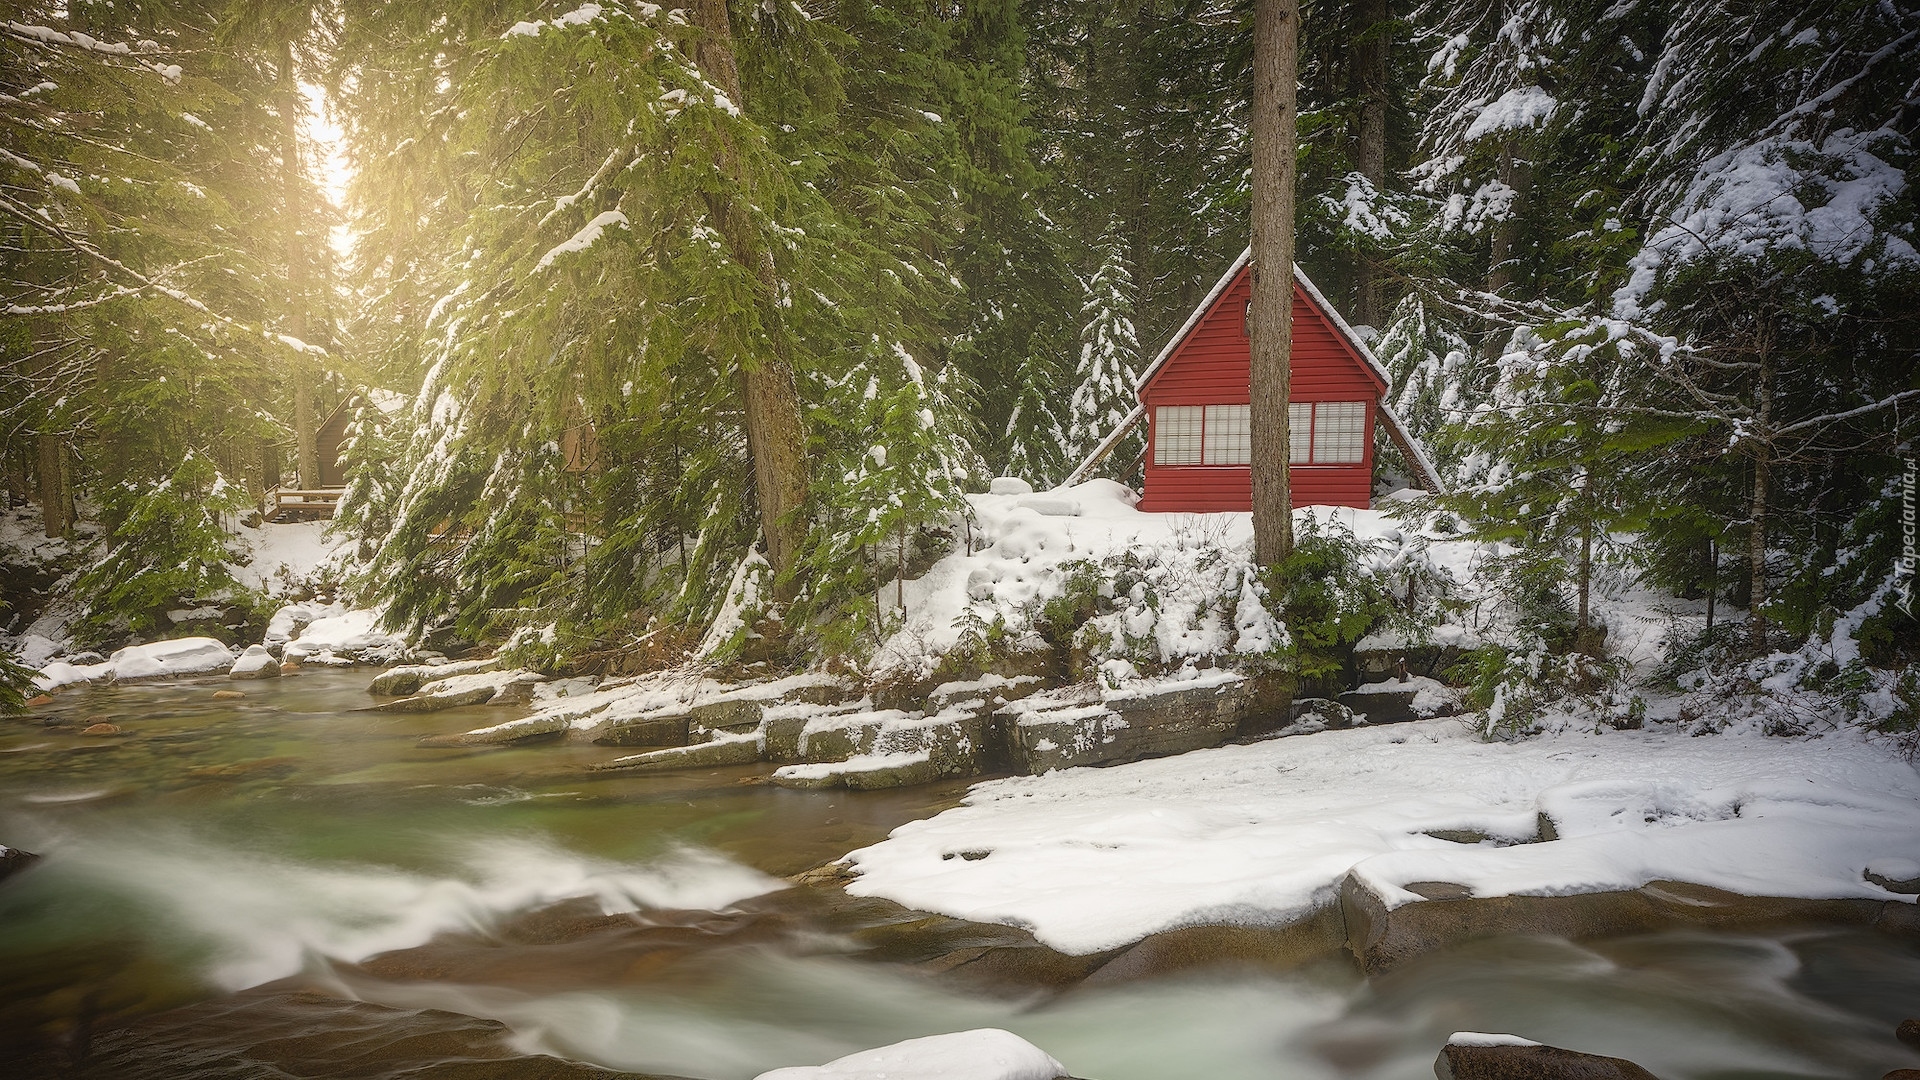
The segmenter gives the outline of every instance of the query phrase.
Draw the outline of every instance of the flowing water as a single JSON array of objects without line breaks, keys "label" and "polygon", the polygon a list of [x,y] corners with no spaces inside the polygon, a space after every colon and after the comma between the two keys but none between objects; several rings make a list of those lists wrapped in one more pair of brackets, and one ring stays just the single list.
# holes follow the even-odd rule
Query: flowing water
[{"label": "flowing water", "polygon": [[[1013,938],[777,881],[956,802],[965,783],[883,793],[793,792],[752,783],[750,768],[652,777],[585,772],[611,750],[552,745],[467,750],[419,749],[417,738],[498,721],[500,711],[478,708],[415,716],[369,713],[364,669],[244,684],[245,700],[213,701],[217,681],[71,691],[30,717],[0,722],[0,841],[48,856],[0,887],[0,1057],[28,1075],[124,1077],[387,1076],[601,1076],[604,1070],[728,1080],[938,1031],[997,1025],[1034,1041],[1086,1078],[1428,1078],[1438,1045],[1454,1030],[1514,1031],[1541,1041],[1633,1059],[1663,1078],[1870,1077],[1920,1061],[1891,1037],[1896,1022],[1920,1011],[1920,947],[1867,931],[1813,927],[1746,935],[1675,932],[1577,943],[1553,938],[1499,939],[1456,946],[1367,981],[1337,956],[1294,972],[1215,971],[1110,985],[1033,972],[991,983],[952,974],[942,958]],[[79,734],[99,719],[121,726],[119,737]]]}]

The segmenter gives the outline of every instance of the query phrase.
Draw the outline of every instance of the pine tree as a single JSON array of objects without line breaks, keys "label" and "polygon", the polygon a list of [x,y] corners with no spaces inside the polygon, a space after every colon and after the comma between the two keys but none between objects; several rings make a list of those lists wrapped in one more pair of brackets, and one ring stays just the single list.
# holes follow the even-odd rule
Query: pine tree
[{"label": "pine tree", "polygon": [[[696,56],[704,34],[659,9],[604,6],[592,19],[490,26],[485,19],[421,26],[404,13],[370,12],[348,32],[371,40],[366,55],[414,55],[413,34],[436,41],[435,74],[374,70],[345,73],[370,84],[368,103],[428,94],[413,129],[362,113],[355,126],[374,151],[432,145],[437,156],[398,176],[383,171],[365,249],[374,298],[359,329],[398,364],[419,334],[429,369],[412,411],[391,523],[360,579],[399,625],[420,628],[445,618],[475,637],[545,620],[586,642],[669,623],[697,628],[712,616],[755,536],[754,429],[739,388],[742,368],[790,362],[814,473],[801,528],[787,616],[797,644],[866,592],[870,571],[826,554],[844,541],[845,514],[895,533],[945,521],[973,465],[963,415],[968,392],[962,372],[909,360],[933,338],[947,297],[940,265],[906,246],[907,229],[932,215],[924,146],[892,159],[852,160],[850,125],[905,111],[898,97],[884,107],[872,98],[920,91],[913,81],[863,83],[851,109],[835,56],[859,43],[787,13],[736,37],[743,101],[717,88]],[[424,245],[441,244],[457,273],[399,307],[395,275]],[[558,436],[585,422],[598,434],[599,462],[584,474],[564,471]],[[894,470],[856,467],[883,428]],[[940,137],[932,120],[902,128],[911,139]],[[466,185],[450,196],[435,189],[450,178]],[[745,199],[725,177],[746,178]],[[424,219],[406,208],[436,206]]]},{"label": "pine tree", "polygon": [[[1135,388],[1139,375],[1140,352],[1132,321],[1132,284],[1115,220],[1101,249],[1101,263],[1083,287],[1081,347],[1075,373],[1075,386],[1068,401],[1065,457],[1069,463],[1078,463],[1119,426],[1135,405]],[[1114,462],[1128,469],[1139,456],[1142,436],[1130,436],[1127,445],[1115,451]]]}]

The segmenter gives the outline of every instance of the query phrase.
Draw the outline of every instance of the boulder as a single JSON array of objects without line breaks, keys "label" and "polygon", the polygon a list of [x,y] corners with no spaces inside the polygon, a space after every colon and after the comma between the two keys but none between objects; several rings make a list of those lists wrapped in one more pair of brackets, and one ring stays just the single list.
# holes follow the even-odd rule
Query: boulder
[{"label": "boulder", "polygon": [[1890,892],[1902,895],[1920,895],[1920,864],[1907,859],[1879,859],[1868,865],[1863,872],[1863,879]]},{"label": "boulder", "polygon": [[29,868],[42,857],[33,853],[0,845],[0,881],[3,881]]},{"label": "boulder", "polygon": [[597,745],[620,746],[676,747],[687,745],[690,739],[690,715],[685,711],[651,714],[640,717],[624,718],[606,722],[597,728],[590,741]]},{"label": "boulder", "polygon": [[595,770],[608,771],[642,770],[649,771],[689,768],[708,768],[755,763],[762,757],[758,734],[721,736],[710,742],[681,747],[673,747],[619,758],[593,766]]},{"label": "boulder", "polygon": [[393,700],[373,706],[372,711],[403,713],[428,712],[488,703],[504,692],[510,695],[523,694],[522,703],[531,700],[531,685],[545,681],[545,677],[529,671],[518,670],[510,672],[491,671],[450,676],[426,683],[412,696]]},{"label": "boulder", "polygon": [[1920,1019],[1910,1018],[1902,1021],[1896,1028],[1895,1033],[1897,1039],[1901,1042],[1916,1049],[1920,1049]]},{"label": "boulder", "polygon": [[1285,735],[1314,733],[1320,731],[1350,728],[1361,722],[1352,709],[1339,701],[1327,698],[1313,697],[1295,699],[1289,707],[1289,723],[1278,732]]},{"label": "boulder", "polygon": [[424,694],[397,699],[372,706],[371,711],[394,713],[416,713],[438,711],[463,706],[484,704],[492,698],[497,691],[495,685],[483,684],[448,690],[444,693],[429,695]]},{"label": "boulder", "polygon": [[[423,737],[417,744],[424,747],[446,747],[506,744],[563,733],[571,723],[566,716],[536,715],[500,724],[459,733]],[[386,703],[392,705],[415,699]]]},{"label": "boulder", "polygon": [[98,722],[85,728],[79,733],[85,736],[113,736],[123,734],[122,729],[117,725],[106,722]]},{"label": "boulder", "polygon": [[1650,1072],[1628,1060],[1572,1051],[1506,1036],[1457,1033],[1442,1050],[1433,1067],[1438,1080],[1657,1080]]},{"label": "boulder", "polygon": [[1362,685],[1339,695],[1339,702],[1358,714],[1363,714],[1367,724],[1381,724],[1452,715],[1459,711],[1455,696],[1446,686],[1430,678],[1411,677],[1403,681],[1391,679]]},{"label": "boulder", "polygon": [[914,753],[879,754],[856,757],[843,762],[786,765],[772,773],[771,781],[778,786],[801,789],[846,788],[857,790],[877,790],[929,783],[942,778],[942,768],[926,750]]},{"label": "boulder", "polygon": [[426,682],[444,679],[459,675],[474,674],[497,670],[500,665],[499,658],[492,658],[437,665],[416,664],[391,668],[374,677],[369,687],[369,693],[390,696],[402,696],[416,693]]},{"label": "boulder", "polygon": [[688,720],[692,726],[712,730],[737,732],[754,729],[760,724],[766,705],[761,700],[723,697],[717,700],[697,704],[688,712]]},{"label": "boulder", "polygon": [[279,662],[264,645],[254,645],[248,647],[233,663],[228,672],[228,678],[232,680],[254,680],[280,677],[281,673]]},{"label": "boulder", "polygon": [[1105,694],[1085,687],[1031,697],[1002,707],[993,714],[1003,727],[1015,771],[1034,773],[1079,766],[1116,764],[1220,745],[1239,734],[1241,723],[1256,702],[1256,692],[1250,681],[1234,673],[1216,672],[1195,681],[1150,684]]},{"label": "boulder", "polygon": [[[1910,912],[1915,906],[1907,902],[1860,899],[1804,899],[1746,896],[1687,882],[1657,881],[1637,889],[1544,896],[1522,895],[1473,896],[1468,887],[1450,882],[1413,882],[1402,887],[1421,899],[1392,904],[1355,872],[1344,878],[1339,892],[1349,950],[1369,975],[1381,973],[1405,960],[1466,940],[1508,934],[1536,934],[1576,938],[1644,932],[1680,926],[1731,928],[1808,920],[1880,927],[1888,910]],[[1887,927],[1890,932],[1912,934],[1913,928]]]},{"label": "boulder", "polygon": [[213,700],[219,701],[242,700],[247,696],[244,692],[236,690],[219,690],[212,695]]}]

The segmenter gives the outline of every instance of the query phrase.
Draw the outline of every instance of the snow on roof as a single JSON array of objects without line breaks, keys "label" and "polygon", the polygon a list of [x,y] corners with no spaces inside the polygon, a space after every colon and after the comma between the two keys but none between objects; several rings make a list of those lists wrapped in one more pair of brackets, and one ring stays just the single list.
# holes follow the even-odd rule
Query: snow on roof
[{"label": "snow on roof", "polygon": [[[1384,399],[1384,391],[1392,385],[1391,377],[1372,351],[1296,262],[1293,267],[1294,279],[1328,318],[1382,386],[1381,415],[1388,425],[1390,438],[1404,451],[1430,491],[1438,493],[1445,491],[1438,474],[1423,448]],[[1250,246],[1240,254],[1134,384],[1137,396],[1150,382],[1249,263],[1252,252]],[[1125,434],[1144,418],[1144,403],[1135,407],[1065,480],[1063,487],[1084,481]]]}]

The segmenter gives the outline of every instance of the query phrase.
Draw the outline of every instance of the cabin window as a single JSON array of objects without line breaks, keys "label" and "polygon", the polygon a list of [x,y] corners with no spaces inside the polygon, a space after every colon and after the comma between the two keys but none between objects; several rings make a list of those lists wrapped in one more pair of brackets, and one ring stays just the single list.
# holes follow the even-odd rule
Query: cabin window
[{"label": "cabin window", "polygon": [[[1251,462],[1250,405],[1160,406],[1155,411],[1153,463],[1157,466],[1205,465],[1210,466],[1244,466]],[[1356,464],[1364,461],[1366,437],[1366,404],[1362,402],[1289,403],[1290,454],[1293,464]]]},{"label": "cabin window", "polygon": [[1205,420],[1203,438],[1203,460],[1205,465],[1250,465],[1250,405],[1210,405],[1205,407]]},{"label": "cabin window", "polygon": [[1154,464],[1159,465],[1199,465],[1202,460],[1202,441],[1205,409],[1200,406],[1162,406],[1157,408],[1154,429]]},{"label": "cabin window", "polygon": [[1319,402],[1314,405],[1314,421],[1312,437],[1312,461],[1316,464],[1355,464],[1364,461],[1366,408],[1365,402]]}]

